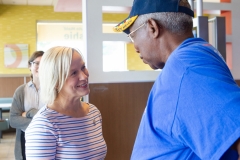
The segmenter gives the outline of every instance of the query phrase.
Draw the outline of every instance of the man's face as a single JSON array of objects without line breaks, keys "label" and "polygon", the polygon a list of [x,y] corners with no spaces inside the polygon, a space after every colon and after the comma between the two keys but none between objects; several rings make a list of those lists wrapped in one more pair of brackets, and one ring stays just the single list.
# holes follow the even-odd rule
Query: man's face
[{"label": "man's face", "polygon": [[133,24],[130,29],[130,32],[129,37],[132,41],[134,45],[136,52],[139,53],[139,57],[141,58],[143,62],[147,64],[153,69],[161,69],[164,67],[164,63],[161,62],[160,52],[159,47],[159,42],[157,38],[153,38],[151,31],[150,25],[149,25],[147,21],[146,23],[138,25],[137,24]]}]

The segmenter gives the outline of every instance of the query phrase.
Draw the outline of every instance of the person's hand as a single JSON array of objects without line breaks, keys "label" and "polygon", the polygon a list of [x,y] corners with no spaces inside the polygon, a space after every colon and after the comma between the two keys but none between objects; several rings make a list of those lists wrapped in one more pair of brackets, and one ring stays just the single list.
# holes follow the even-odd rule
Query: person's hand
[{"label": "person's hand", "polygon": [[26,112],[23,112],[22,115],[22,117],[26,117]]}]

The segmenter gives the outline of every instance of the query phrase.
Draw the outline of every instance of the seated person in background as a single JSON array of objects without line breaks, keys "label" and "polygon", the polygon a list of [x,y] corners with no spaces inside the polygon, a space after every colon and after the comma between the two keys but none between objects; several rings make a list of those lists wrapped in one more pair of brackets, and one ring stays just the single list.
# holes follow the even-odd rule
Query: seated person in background
[{"label": "seated person in background", "polygon": [[33,160],[37,159],[41,160],[58,159],[104,159],[107,151],[106,144],[102,134],[102,118],[99,110],[93,104],[82,102],[80,98],[90,93],[88,81],[89,74],[82,56],[78,50],[67,47],[54,47],[45,52],[41,62],[39,71],[41,91],[41,97],[46,105],[42,108],[39,111],[34,117],[26,131],[26,155],[27,159]]},{"label": "seated person in background", "polygon": [[28,62],[29,68],[31,72],[31,80],[26,84],[24,84],[18,87],[14,93],[12,105],[10,109],[10,126],[14,128],[16,128],[16,132],[15,149],[14,151],[16,160],[24,160],[26,159],[25,154],[25,129],[27,128],[33,117],[37,112],[44,104],[41,101],[39,96],[40,92],[39,87],[39,77],[38,70],[39,66],[42,56],[45,53],[42,51],[37,51],[33,53]]}]

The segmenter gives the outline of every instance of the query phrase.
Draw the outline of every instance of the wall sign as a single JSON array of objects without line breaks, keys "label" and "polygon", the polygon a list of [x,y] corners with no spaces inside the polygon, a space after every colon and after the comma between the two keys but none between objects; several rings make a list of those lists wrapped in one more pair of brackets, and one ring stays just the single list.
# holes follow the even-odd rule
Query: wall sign
[{"label": "wall sign", "polygon": [[4,47],[4,64],[6,68],[28,68],[28,44],[6,44]]}]

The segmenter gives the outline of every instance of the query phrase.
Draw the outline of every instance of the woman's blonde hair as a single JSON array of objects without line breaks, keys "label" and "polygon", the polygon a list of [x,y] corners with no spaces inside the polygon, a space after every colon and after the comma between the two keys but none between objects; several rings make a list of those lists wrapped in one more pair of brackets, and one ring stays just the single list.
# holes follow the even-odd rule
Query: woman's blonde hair
[{"label": "woman's blonde hair", "polygon": [[68,47],[57,46],[57,47],[50,48],[50,49],[46,51],[42,57],[41,62],[39,68],[39,74],[41,93],[41,97],[42,101],[46,103],[51,105],[57,97],[59,92],[62,88],[68,76],[69,71],[72,59],[72,55],[75,50],[74,48]]}]

